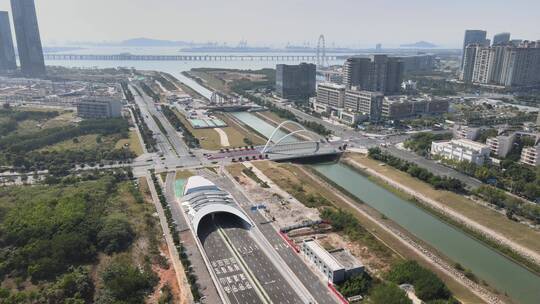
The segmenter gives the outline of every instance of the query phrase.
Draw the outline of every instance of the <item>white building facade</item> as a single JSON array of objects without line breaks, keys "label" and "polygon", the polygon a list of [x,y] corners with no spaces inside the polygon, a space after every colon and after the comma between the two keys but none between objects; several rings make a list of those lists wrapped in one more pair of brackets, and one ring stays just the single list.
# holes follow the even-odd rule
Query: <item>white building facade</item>
[{"label": "white building facade", "polygon": [[465,161],[480,165],[484,164],[489,158],[491,150],[489,146],[466,139],[456,139],[448,141],[438,141],[432,142],[431,150],[431,154],[443,158],[458,161]]}]

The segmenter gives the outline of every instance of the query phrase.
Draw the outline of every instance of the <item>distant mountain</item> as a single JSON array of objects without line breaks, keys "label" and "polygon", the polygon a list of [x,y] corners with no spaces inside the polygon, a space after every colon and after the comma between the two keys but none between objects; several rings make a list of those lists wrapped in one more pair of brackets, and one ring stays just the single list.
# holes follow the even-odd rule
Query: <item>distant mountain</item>
[{"label": "distant mountain", "polygon": [[154,46],[159,47],[166,47],[187,46],[192,45],[192,43],[181,41],[175,41],[163,40],[144,38],[133,38],[135,39],[131,39],[120,42],[119,45],[123,46],[138,47],[150,47]]},{"label": "distant mountain", "polygon": [[438,46],[432,43],[424,41],[420,41],[415,43],[410,44],[406,44],[400,45],[400,47],[407,48],[434,48],[438,47]]}]

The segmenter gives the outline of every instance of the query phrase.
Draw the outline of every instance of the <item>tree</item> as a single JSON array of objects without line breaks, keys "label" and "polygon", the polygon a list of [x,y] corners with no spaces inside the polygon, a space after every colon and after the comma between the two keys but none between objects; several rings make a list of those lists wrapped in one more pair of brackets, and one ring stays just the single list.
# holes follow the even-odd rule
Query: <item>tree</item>
[{"label": "tree", "polygon": [[419,265],[416,261],[405,261],[394,266],[392,269],[387,275],[388,280],[397,284],[412,284],[415,288],[416,293],[419,298],[425,301],[428,301],[438,299],[449,299],[452,295],[444,283],[435,274]]},{"label": "tree", "polygon": [[343,296],[348,297],[367,293],[371,287],[372,283],[372,279],[367,272],[363,271],[361,274],[353,276],[348,279],[343,283],[338,286],[339,290]]},{"label": "tree", "polygon": [[405,291],[401,290],[397,285],[390,283],[381,284],[376,286],[373,290],[370,296],[372,303],[377,304],[412,304],[412,302],[406,295]]},{"label": "tree", "polygon": [[128,258],[122,256],[118,256],[111,261],[111,262],[101,275],[105,290],[105,295],[115,300],[113,303],[129,303],[131,304],[144,303],[145,296],[153,290],[153,288],[157,282],[157,278],[153,272],[150,273],[141,271],[136,267],[132,265]]},{"label": "tree", "polygon": [[75,303],[79,303],[76,301],[83,301],[80,303],[92,303],[94,292],[94,285],[87,268],[80,267],[72,269],[71,272],[61,276],[57,282],[50,287],[44,292],[47,299],[47,303],[52,304]]},{"label": "tree", "polygon": [[108,216],[104,221],[103,225],[97,236],[98,247],[106,253],[109,254],[122,251],[128,248],[131,244],[135,235],[135,234],[128,220],[124,216],[116,214]]}]

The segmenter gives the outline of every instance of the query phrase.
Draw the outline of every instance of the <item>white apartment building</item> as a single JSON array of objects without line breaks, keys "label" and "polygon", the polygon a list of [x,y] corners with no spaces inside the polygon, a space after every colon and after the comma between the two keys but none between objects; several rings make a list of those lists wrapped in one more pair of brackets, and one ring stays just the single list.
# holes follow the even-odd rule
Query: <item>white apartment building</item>
[{"label": "white apartment building", "polygon": [[523,148],[521,155],[520,162],[520,163],[528,165],[538,167],[536,166],[540,166],[540,143],[539,145],[528,147]]},{"label": "white apartment building", "polygon": [[478,165],[482,165],[489,158],[491,150],[488,145],[483,144],[466,139],[454,139],[449,141],[438,141],[432,142],[431,150],[431,154],[440,157],[457,161],[467,161]]}]

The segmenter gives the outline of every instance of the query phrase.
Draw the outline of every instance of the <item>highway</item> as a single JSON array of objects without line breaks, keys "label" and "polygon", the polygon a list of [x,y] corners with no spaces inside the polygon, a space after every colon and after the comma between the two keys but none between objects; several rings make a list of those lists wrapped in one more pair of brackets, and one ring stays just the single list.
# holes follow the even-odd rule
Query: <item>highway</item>
[{"label": "highway", "polygon": [[211,267],[219,281],[231,304],[256,303],[264,303],[254,287],[255,284],[250,280],[249,276],[239,263],[232,252],[228,248],[224,240],[220,234],[215,222],[210,216],[203,220],[199,233],[199,237],[204,248],[206,254],[211,264]]},{"label": "highway", "polygon": [[319,277],[312,272],[301,258],[290,247],[280,236],[270,223],[259,213],[250,211],[253,202],[246,196],[239,186],[234,183],[232,177],[230,175],[223,177],[212,177],[212,179],[217,185],[231,194],[244,210],[256,225],[259,230],[277,253],[302,284],[313,297],[317,303],[340,303],[337,299],[329,290]]}]

